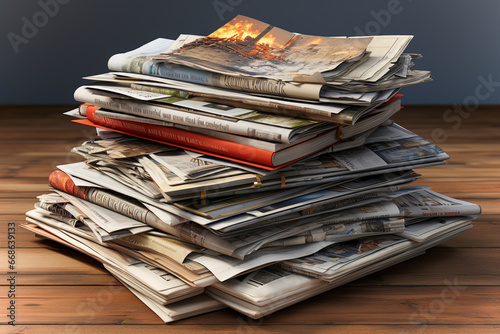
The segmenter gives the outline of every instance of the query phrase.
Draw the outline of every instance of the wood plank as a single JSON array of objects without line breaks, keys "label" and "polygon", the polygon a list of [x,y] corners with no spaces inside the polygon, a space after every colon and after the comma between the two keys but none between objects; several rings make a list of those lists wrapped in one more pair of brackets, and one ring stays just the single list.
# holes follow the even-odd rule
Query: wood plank
[{"label": "wood plank", "polygon": [[[460,196],[464,197],[464,194],[481,194],[485,196],[494,196],[500,194],[500,180],[496,182],[492,180],[488,181],[470,181],[466,179],[459,183],[447,179],[424,176],[418,179],[413,185],[428,185],[432,186],[432,190],[444,193],[448,196],[454,197],[455,196]],[[416,170],[416,172],[420,172],[420,170]]]},{"label": "wood plank", "polygon": [[[115,285],[121,286],[122,284],[118,281],[110,274],[106,272],[107,273],[93,274],[81,274],[69,275],[63,274],[59,275],[51,273],[45,274],[39,273],[41,274],[28,275],[20,274],[16,275],[16,285],[19,286],[92,286]],[[0,275],[0,279],[4,282],[8,279],[10,275]]]},{"label": "wood plank", "polygon": [[457,237],[445,242],[446,243],[441,244],[442,247],[491,247],[500,248],[500,220],[498,216],[494,215],[480,215],[479,218],[473,221],[473,227]]},{"label": "wood plank", "polygon": [[[34,140],[25,142],[21,141],[0,141],[0,150],[4,153],[10,154],[11,153],[27,152],[40,151],[46,152],[46,154],[52,154],[61,155],[61,151],[64,154],[70,154],[70,150],[75,146],[66,140],[58,141],[53,141],[45,142],[38,140],[34,139]],[[82,137],[82,140],[86,140],[86,137]]]},{"label": "wood plank", "polygon": [[26,166],[18,165],[10,165],[0,171],[0,178],[13,178],[15,177],[26,178],[36,177],[34,178],[46,177],[47,179],[52,171],[56,170],[56,166],[68,162],[62,159],[58,161],[54,160],[54,163],[51,165],[30,165]]},{"label": "wood plank", "polygon": [[11,127],[0,133],[0,141],[7,142],[17,142],[21,141],[26,142],[30,138],[35,138],[39,140],[56,142],[59,141],[63,141],[80,142],[86,136],[87,132],[84,132],[84,136],[82,136],[81,125],[69,122],[67,126],[61,127],[61,126],[49,128],[41,129],[38,128],[30,130],[31,136],[27,138],[25,132],[27,128],[20,126]]},{"label": "wood plank", "polygon": [[[401,325],[429,323],[433,324],[498,325],[500,308],[500,286],[453,286],[454,278],[449,277],[453,290],[446,286],[401,286],[393,287],[379,286],[373,287],[343,286],[277,312],[263,319],[266,324],[298,324],[311,323],[315,324],[328,322],[330,324],[397,324]],[[195,323],[196,320],[211,323],[217,321],[215,316],[202,315],[198,318],[183,320],[183,322]]]},{"label": "wood plank", "polygon": [[[130,334],[134,333],[149,334],[156,334],[162,331],[169,332],[174,332],[177,334],[189,334],[193,333],[206,334],[249,333],[253,334],[276,333],[287,333],[294,334],[313,333],[320,334],[343,333],[370,334],[376,333],[393,334],[420,333],[417,331],[422,329],[422,325],[337,325],[328,324],[278,325],[267,324],[256,321],[248,321],[241,319],[241,323],[237,325],[187,325],[176,323],[165,325],[122,325],[118,326],[112,325],[17,325],[15,331],[10,331],[5,333],[42,334],[64,333],[93,334],[97,333],[116,334]],[[428,325],[425,329],[425,333],[440,334],[446,333],[453,334],[498,334],[500,331],[500,325]]]},{"label": "wood plank", "polygon": [[[15,270],[21,278],[24,275],[35,275],[39,274],[44,275],[66,275],[70,276],[79,275],[102,274],[108,273],[99,262],[88,256],[84,255],[77,251],[66,247],[59,248],[16,248],[16,259]],[[0,250],[2,257],[0,260],[0,272],[4,273],[10,271],[7,262],[7,248],[1,248]],[[1,280],[0,285],[4,285],[7,283]]]},{"label": "wood plank", "polygon": [[[32,165],[52,165],[57,164],[79,162],[84,160],[82,157],[69,151],[53,152],[31,152],[28,151],[24,152],[14,152],[0,161],[0,166],[3,165],[7,166],[12,164],[19,165],[27,166]],[[70,151],[75,145],[68,145]],[[82,142],[79,141],[78,144]]]},{"label": "wood plank", "polygon": [[436,247],[428,250],[424,254],[388,268],[350,283],[350,285],[379,285],[390,286],[397,285],[401,286],[408,285],[417,285],[421,286],[426,285],[446,285],[445,281],[456,280],[459,284],[468,286],[475,285],[499,285],[500,281],[500,259],[496,254],[498,248],[454,248]]},{"label": "wood plank", "polygon": [[[450,278],[451,286],[370,287],[358,286],[343,286],[302,302],[263,318],[260,322],[269,325],[273,324],[300,325],[308,324],[363,325],[421,325],[423,329],[426,323],[434,325],[498,325],[500,308],[500,286],[453,286],[453,278]],[[123,286],[99,286],[77,287],[55,286],[19,286],[16,293],[17,324],[158,324],[162,322]],[[231,310],[223,310],[179,321],[178,324],[203,325],[225,324],[230,326],[239,324],[245,317]],[[5,304],[5,297],[0,297],[0,303]]]},{"label": "wood plank", "polygon": [[[61,325],[72,324],[162,324],[161,320],[130,292],[124,287],[120,285],[108,285],[104,286],[16,286],[16,324],[57,324]],[[0,287],[0,305],[6,305],[7,287]]]},{"label": "wood plank", "polygon": [[[500,172],[497,166],[479,167],[468,166],[464,167],[453,167],[453,177],[463,177],[467,178],[468,176],[473,175],[476,177],[488,177],[497,178],[500,176]],[[445,177],[450,176],[450,169],[445,166],[440,166],[441,168],[432,168],[425,169],[425,172],[421,172],[426,176],[429,177]]]},{"label": "wood plank", "polygon": [[35,204],[38,200],[35,198],[27,198],[9,199],[2,198],[0,201],[0,215],[16,215],[21,214],[33,209]]}]

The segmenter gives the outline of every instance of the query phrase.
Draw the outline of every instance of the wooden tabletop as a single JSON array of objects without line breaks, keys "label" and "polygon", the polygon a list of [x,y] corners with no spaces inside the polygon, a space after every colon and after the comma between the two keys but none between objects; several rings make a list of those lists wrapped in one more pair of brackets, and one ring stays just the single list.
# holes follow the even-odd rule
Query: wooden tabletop
[{"label": "wooden tabletop", "polygon": [[[482,205],[483,213],[475,222],[473,228],[462,235],[430,250],[426,254],[332,290],[258,320],[253,320],[230,309],[215,312],[165,325],[159,318],[103,269],[99,262],[50,241],[38,239],[31,233],[17,226],[24,221],[24,213],[32,208],[37,196],[48,191],[48,175],[60,164],[80,161],[79,157],[69,153],[70,149],[93,135],[92,129],[71,123],[69,117],[60,114],[70,107],[0,107],[0,287],[0,333],[156,333],[161,330],[176,333],[342,333],[500,333],[500,325],[500,106],[486,106],[469,112],[455,113],[447,106],[408,106],[394,118],[398,123],[441,146],[451,157],[447,165],[418,170],[423,175],[416,184],[433,186],[435,191]],[[10,270],[15,272],[15,326],[7,325],[10,302]],[[8,234],[13,221],[15,226],[15,256],[14,270],[8,268]]]}]

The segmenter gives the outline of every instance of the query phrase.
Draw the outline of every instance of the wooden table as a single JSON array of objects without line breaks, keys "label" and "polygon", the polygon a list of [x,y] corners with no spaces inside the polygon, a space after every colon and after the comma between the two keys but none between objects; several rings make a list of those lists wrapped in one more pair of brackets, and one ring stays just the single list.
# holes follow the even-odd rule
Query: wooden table
[{"label": "wooden table", "polygon": [[50,241],[38,239],[30,232],[16,227],[15,300],[16,312],[15,327],[5,325],[9,320],[5,315],[9,306],[8,258],[7,239],[9,222],[23,223],[25,212],[33,207],[37,196],[49,190],[47,178],[57,165],[81,160],[68,151],[93,133],[90,129],[71,123],[69,117],[60,114],[70,107],[0,107],[0,238],[1,288],[0,295],[1,333],[156,333],[160,330],[173,333],[267,333],[271,332],[304,333],[374,333],[500,333],[500,204],[498,200],[500,187],[500,107],[482,107],[464,119],[465,114],[450,114],[445,106],[407,106],[395,119],[402,125],[428,139],[435,139],[451,157],[447,165],[420,170],[423,175],[417,184],[433,186],[436,191],[481,205],[484,213],[475,221],[474,228],[454,239],[430,250],[426,254],[297,304],[259,320],[253,320],[228,309],[164,325],[160,319],[103,269],[99,262]]}]

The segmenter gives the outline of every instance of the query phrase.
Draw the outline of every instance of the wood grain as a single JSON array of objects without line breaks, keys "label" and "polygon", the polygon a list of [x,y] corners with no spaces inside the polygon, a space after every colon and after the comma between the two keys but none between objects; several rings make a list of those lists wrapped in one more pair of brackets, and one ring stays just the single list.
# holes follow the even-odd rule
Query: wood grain
[{"label": "wood grain", "polygon": [[[19,325],[15,327],[20,331],[7,333],[27,333],[44,334],[67,333],[90,334],[100,333],[113,334],[130,334],[134,333],[149,334],[156,334],[160,332],[165,332],[179,334],[186,334],[190,333],[207,334],[250,333],[254,334],[275,333],[301,334],[306,333],[328,334],[335,333],[370,334],[374,333],[395,334],[400,334],[419,333],[418,330],[422,329],[422,325],[333,325],[325,324],[313,325],[309,324],[305,325],[285,325],[259,324],[217,325],[186,325],[178,323],[174,325],[122,325],[118,326],[108,325]],[[424,332],[435,334],[497,334],[500,330],[500,325],[434,325],[426,327]]]},{"label": "wood grain", "polygon": [[[17,327],[7,326],[2,318],[0,332],[4,333],[156,333],[160,331],[179,333],[348,333],[500,333],[500,171],[500,119],[498,106],[483,106],[457,126],[443,119],[447,106],[408,106],[394,118],[398,123],[440,145],[450,156],[446,165],[417,170],[422,176],[415,184],[432,186],[435,191],[482,205],[483,213],[474,223],[474,227],[458,237],[428,251],[423,255],[307,300],[259,320],[253,320],[228,309],[164,325],[160,319],[104,270],[100,263],[54,242],[38,238],[21,228],[16,229],[17,261]],[[48,175],[60,164],[79,161],[79,157],[68,152],[72,147],[93,136],[91,129],[71,123],[69,118],[60,114],[75,106],[16,107],[0,107],[0,307],[7,305],[6,248],[8,222],[24,223],[24,213],[33,207],[37,196],[48,191]],[[446,139],[432,137],[434,129],[443,129]]]},{"label": "wood grain", "polygon": [[[497,325],[500,308],[500,286],[469,286],[453,285],[454,279],[450,278],[450,286],[342,286],[277,312],[258,320],[250,320],[234,311],[227,309],[179,321],[176,324],[215,325],[238,325],[242,320],[250,323],[298,325],[310,324],[355,325],[423,325],[427,324],[444,325],[450,324],[463,325]],[[127,290],[120,285],[103,285],[101,286],[21,286],[17,288],[16,304],[18,312],[17,324],[158,324],[162,321]]]}]

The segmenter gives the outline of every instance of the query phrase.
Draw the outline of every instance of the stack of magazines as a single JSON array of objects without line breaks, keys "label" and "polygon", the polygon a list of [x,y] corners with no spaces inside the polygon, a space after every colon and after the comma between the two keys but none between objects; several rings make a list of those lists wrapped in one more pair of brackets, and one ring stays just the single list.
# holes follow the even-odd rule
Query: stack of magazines
[{"label": "stack of magazines", "polygon": [[60,166],[48,177],[53,192],[39,196],[35,208],[27,213],[26,229],[92,256],[166,322],[229,307],[256,319],[315,295],[423,253],[427,249],[471,228],[471,221],[482,211],[478,205],[455,199],[412,184],[419,176],[415,169],[443,164],[449,156],[434,144],[391,121],[391,116],[401,110],[399,88],[430,81],[430,72],[411,69],[419,54],[403,53],[413,36],[323,37],[296,34],[244,16],[238,16],[208,36],[181,35],[177,40],[158,39],[132,51],[111,56],[108,73],[85,78],[94,82],[76,89],[74,98],[82,104],[68,113],[78,119],[73,121],[97,129],[97,136],[72,149],[85,161]]}]

